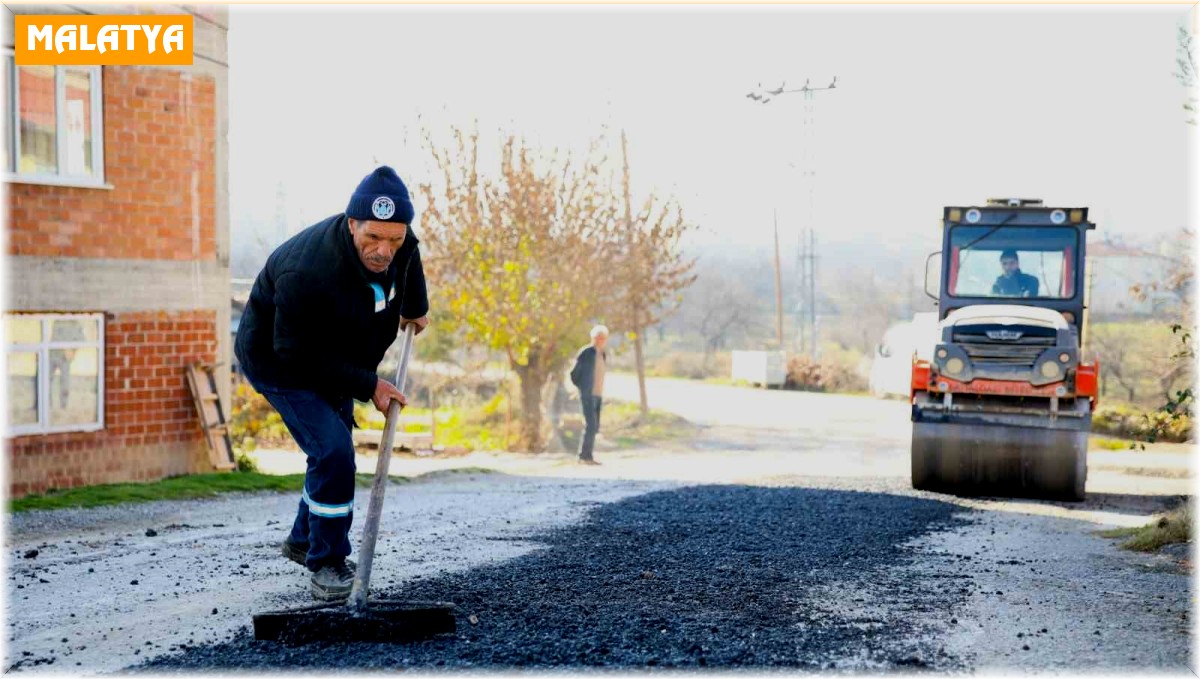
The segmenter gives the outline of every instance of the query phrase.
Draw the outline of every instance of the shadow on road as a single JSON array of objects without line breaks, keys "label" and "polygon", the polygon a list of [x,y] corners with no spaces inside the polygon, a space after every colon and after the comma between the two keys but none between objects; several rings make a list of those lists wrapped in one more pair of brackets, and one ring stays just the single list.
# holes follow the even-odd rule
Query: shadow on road
[{"label": "shadow on road", "polygon": [[[963,507],[931,499],[855,491],[720,485],[706,485],[649,493],[594,508],[584,523],[528,537],[545,547],[514,560],[416,582],[380,594],[388,597],[457,602],[458,632],[454,635],[411,645],[338,644],[293,648],[252,640],[245,629],[224,643],[190,648],[181,654],[161,657],[146,667],[207,669],[423,667],[446,666],[486,668],[593,666],[868,668],[955,667],[960,664],[940,650],[927,625],[934,620],[944,625],[961,596],[959,587],[943,579],[914,580],[897,567],[909,559],[906,542],[948,524]],[[825,602],[829,592],[840,592],[845,602]]]}]

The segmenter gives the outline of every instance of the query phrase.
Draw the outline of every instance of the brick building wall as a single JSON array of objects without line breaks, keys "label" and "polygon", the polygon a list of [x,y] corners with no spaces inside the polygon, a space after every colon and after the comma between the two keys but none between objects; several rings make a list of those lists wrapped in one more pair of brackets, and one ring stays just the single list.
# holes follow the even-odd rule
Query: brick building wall
[{"label": "brick building wall", "polygon": [[190,393],[181,366],[197,361],[214,362],[217,350],[216,313],[209,311],[183,312],[137,312],[105,315],[105,428],[98,432],[79,432],[16,437],[11,444],[10,492],[16,496],[58,488],[128,481],[143,481],[209,469],[208,455],[200,434]]},{"label": "brick building wall", "polygon": [[[106,67],[103,71],[104,105],[105,180],[113,189],[74,188],[20,183],[9,184],[9,254],[25,256],[194,260],[216,259],[215,82],[211,77],[158,69],[131,67]],[[192,187],[193,173],[199,181]]]},{"label": "brick building wall", "polygon": [[[183,368],[194,361],[223,364],[217,373],[223,403],[228,409],[229,319],[229,237],[228,232],[226,11],[222,8],[116,7],[80,6],[88,14],[151,12],[195,13],[195,64],[188,67],[106,67],[102,68],[104,186],[64,186],[6,176],[8,313],[101,312],[104,318],[103,423],[98,431],[19,435],[5,439],[9,491],[15,495],[100,483],[155,480],[167,476],[212,470]],[[8,6],[4,13],[11,37],[12,13],[48,14],[69,12],[62,7]]]}]

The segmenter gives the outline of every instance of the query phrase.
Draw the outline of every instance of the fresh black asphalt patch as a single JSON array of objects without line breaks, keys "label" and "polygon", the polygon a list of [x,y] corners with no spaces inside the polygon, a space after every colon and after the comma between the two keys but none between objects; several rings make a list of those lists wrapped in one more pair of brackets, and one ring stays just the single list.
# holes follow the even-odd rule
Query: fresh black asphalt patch
[{"label": "fresh black asphalt patch", "polygon": [[773,667],[804,669],[956,669],[962,663],[939,648],[936,630],[950,621],[963,592],[958,583],[935,578],[916,582],[900,568],[912,558],[904,543],[948,524],[963,507],[913,496],[838,490],[721,485],[704,485],[646,494],[595,508],[584,523],[530,537],[545,547],[515,559],[376,592],[382,598],[456,602],[458,630],[454,635],[408,644],[322,644],[294,647],[254,640],[247,627],[221,643],[197,646],[138,665],[138,670],[247,670],[299,668],[438,668],[665,667],[686,668]]}]

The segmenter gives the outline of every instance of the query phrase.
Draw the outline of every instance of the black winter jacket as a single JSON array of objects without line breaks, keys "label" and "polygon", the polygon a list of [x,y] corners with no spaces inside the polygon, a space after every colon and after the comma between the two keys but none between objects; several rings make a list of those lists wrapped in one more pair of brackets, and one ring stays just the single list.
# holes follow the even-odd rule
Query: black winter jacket
[{"label": "black winter jacket", "polygon": [[582,396],[591,397],[594,385],[595,365],[597,351],[595,345],[589,344],[581,349],[577,354],[574,365],[570,373],[571,382],[580,390]]},{"label": "black winter jacket", "polygon": [[276,387],[312,390],[329,399],[352,397],[363,402],[371,399],[377,382],[376,370],[387,349],[397,337],[400,318],[416,319],[428,313],[427,292],[416,239],[411,227],[387,271],[376,275],[363,266],[353,243],[345,214],[336,215],[304,230],[275,249],[255,281],[237,333],[235,351],[244,373],[252,380]]},{"label": "black winter jacket", "polygon": [[992,287],[992,294],[997,296],[1016,297],[1038,297],[1039,291],[1039,281],[1037,277],[1024,273],[1018,269],[1013,276],[1000,275]]}]

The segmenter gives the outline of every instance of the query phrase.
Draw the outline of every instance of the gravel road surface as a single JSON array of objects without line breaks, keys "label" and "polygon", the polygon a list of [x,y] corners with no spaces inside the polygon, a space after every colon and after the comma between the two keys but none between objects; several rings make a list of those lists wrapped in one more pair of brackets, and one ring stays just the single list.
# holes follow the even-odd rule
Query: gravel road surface
[{"label": "gravel road surface", "polygon": [[[451,460],[394,460],[395,474],[433,473],[390,488],[375,579],[380,596],[451,600],[458,606],[456,635],[408,645],[332,645],[292,648],[251,640],[247,629],[253,612],[308,603],[304,571],[276,554],[297,498],[272,494],[102,509],[26,513],[9,518],[8,649],[5,668],[28,671],[73,671],[308,668],[745,667],[851,670],[1030,671],[1120,671],[1189,673],[1192,589],[1187,554],[1143,555],[1124,552],[1096,532],[1106,527],[1139,525],[1190,492],[1192,463],[1188,450],[1104,453],[1089,474],[1089,501],[1080,504],[962,499],[912,491],[908,486],[908,407],[900,402],[651,380],[652,405],[681,414],[702,426],[693,440],[651,448],[601,452],[602,468],[578,467],[566,456],[475,455]],[[612,375],[608,387],[613,398],[631,398],[636,387],[626,375]],[[297,458],[273,452],[262,459],[287,469]],[[453,473],[453,467],[494,469]]]},{"label": "gravel road surface", "polygon": [[[299,650],[242,636],[158,661],[152,667],[219,668],[454,666],[495,668],[584,666],[685,667],[781,666],[811,668],[958,667],[924,627],[933,617],[948,620],[961,593],[943,588],[941,580],[908,581],[896,567],[911,558],[903,543],[951,522],[957,506],[939,501],[882,493],[816,488],[704,485],[644,494],[595,508],[583,524],[542,533],[535,539],[543,548],[508,562],[389,589],[387,597],[456,601],[463,623],[455,636],[411,645],[333,644]],[[827,595],[835,590],[858,602],[871,598],[879,612],[844,611]]]}]

